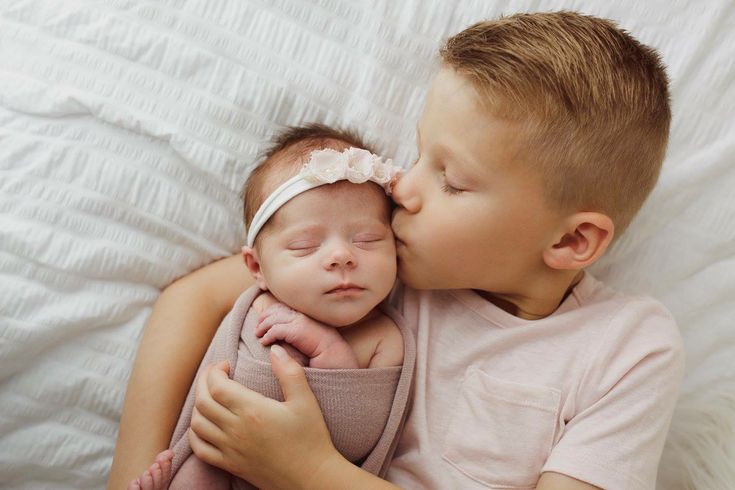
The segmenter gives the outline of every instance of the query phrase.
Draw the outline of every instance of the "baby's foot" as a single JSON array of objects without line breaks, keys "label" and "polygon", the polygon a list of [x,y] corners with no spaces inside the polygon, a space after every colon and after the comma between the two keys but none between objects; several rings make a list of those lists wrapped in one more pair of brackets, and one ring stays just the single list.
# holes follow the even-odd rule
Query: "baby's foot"
[{"label": "baby's foot", "polygon": [[127,490],[163,490],[167,489],[171,478],[171,466],[174,453],[170,449],[162,452],[157,455],[153,464],[138,478],[132,481],[128,485]]}]

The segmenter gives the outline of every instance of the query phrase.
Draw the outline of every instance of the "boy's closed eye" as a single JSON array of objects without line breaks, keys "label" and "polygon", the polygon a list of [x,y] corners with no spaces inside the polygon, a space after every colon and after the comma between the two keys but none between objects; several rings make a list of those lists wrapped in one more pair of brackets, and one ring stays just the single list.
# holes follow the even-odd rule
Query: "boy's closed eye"
[{"label": "boy's closed eye", "polygon": [[461,193],[465,190],[453,185],[451,185],[447,180],[446,172],[442,170],[442,191],[452,195]]}]

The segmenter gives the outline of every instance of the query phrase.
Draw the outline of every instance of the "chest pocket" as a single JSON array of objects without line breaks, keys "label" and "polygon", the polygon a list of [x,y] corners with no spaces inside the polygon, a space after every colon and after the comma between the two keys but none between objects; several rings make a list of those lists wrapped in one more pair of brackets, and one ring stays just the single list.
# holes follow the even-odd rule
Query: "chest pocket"
[{"label": "chest pocket", "polygon": [[554,388],[535,385],[520,384],[495,378],[471,366],[466,372],[444,444],[442,457],[458,470],[474,480],[490,488],[503,489],[520,489],[535,488],[541,470],[551,451],[562,393]]}]

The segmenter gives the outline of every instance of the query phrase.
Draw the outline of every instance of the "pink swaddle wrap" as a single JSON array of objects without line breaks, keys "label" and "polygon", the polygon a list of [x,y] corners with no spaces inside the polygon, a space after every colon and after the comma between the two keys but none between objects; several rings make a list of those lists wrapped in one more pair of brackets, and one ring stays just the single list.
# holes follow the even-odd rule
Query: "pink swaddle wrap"
[{"label": "pink swaddle wrap", "polygon": [[[331,369],[305,368],[307,380],[319,403],[335,446],[345,458],[374,474],[384,477],[400,435],[408,409],[415,361],[415,341],[400,314],[385,304],[381,308],[399,327],[403,335],[404,361],[402,366],[364,369]],[[221,324],[200,366],[197,377],[204,367],[222,360],[229,360],[231,378],[254,390],[274,399],[283,400],[281,389],[271,369],[268,348],[261,345],[254,333],[257,316],[251,305],[261,291],[253,285],[239,297],[234,307]],[[193,454],[186,435],[190,424],[194,401],[194,383],[188,394],[171,441],[174,456],[170,489],[197,488],[218,489],[241,488],[253,488],[249,483],[201,461]]]}]

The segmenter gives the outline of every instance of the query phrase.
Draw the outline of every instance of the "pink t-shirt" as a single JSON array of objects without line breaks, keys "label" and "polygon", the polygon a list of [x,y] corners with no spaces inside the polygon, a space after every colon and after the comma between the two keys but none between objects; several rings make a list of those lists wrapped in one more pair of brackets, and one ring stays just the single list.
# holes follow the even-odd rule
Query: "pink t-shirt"
[{"label": "pink t-shirt", "polygon": [[561,473],[606,489],[654,489],[657,468],[683,373],[683,345],[674,319],[662,305],[651,298],[627,296],[611,289],[587,274],[551,316],[530,322],[511,315],[470,290],[420,291],[398,287],[393,294],[396,304],[416,331],[417,359],[413,405],[386,479],[406,488],[457,489],[488,488],[517,489],[534,488],[543,471]]}]

